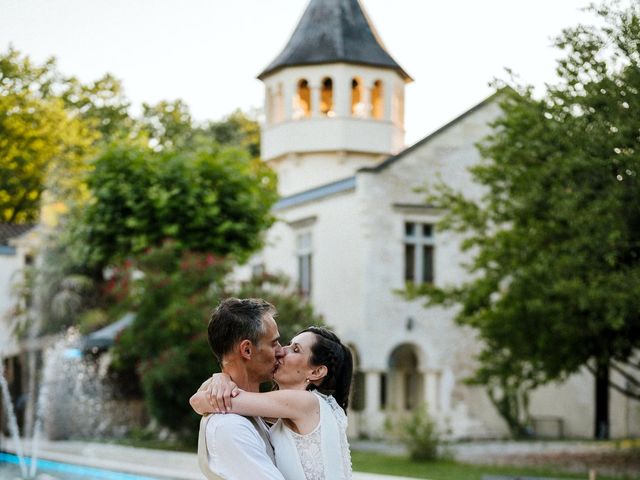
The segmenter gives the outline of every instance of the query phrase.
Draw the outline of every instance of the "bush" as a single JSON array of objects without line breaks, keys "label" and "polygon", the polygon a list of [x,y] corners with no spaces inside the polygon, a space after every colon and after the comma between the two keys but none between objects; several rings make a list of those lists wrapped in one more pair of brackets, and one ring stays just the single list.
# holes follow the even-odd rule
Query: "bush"
[{"label": "bush", "polygon": [[133,392],[142,390],[150,414],[163,426],[168,427],[180,435],[197,431],[198,418],[188,405],[188,398],[200,385],[202,381],[218,368],[207,342],[207,323],[210,312],[220,298],[227,265],[212,255],[187,252],[180,254],[176,243],[166,242],[162,247],[148,250],[138,258],[124,265],[109,282],[111,293],[118,301],[117,309],[126,308],[137,315],[133,324],[122,333],[113,349],[114,359],[112,365],[115,377],[138,382],[138,388],[131,388]]},{"label": "bush", "polygon": [[442,442],[440,434],[435,423],[428,413],[426,407],[424,406],[415,409],[409,416],[389,428],[407,448],[411,459],[417,461],[430,461],[437,460],[440,455],[439,448]]}]

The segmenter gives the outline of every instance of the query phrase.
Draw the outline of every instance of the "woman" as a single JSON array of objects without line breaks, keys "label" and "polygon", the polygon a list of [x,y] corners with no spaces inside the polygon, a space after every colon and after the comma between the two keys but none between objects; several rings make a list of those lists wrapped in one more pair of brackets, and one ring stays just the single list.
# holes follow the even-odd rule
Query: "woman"
[{"label": "woman", "polygon": [[[274,376],[280,390],[266,393],[251,393],[236,389],[237,395],[232,399],[229,412],[246,415],[277,419],[271,430],[271,440],[274,446],[276,465],[287,480],[334,480],[351,478],[351,461],[346,435],[347,420],[346,416],[353,366],[351,353],[335,334],[322,327],[310,327],[297,334],[287,347]],[[198,392],[189,401],[197,413],[214,413],[219,409],[212,407],[210,389],[218,390],[227,388],[223,379],[226,374],[218,374],[210,386]]]}]

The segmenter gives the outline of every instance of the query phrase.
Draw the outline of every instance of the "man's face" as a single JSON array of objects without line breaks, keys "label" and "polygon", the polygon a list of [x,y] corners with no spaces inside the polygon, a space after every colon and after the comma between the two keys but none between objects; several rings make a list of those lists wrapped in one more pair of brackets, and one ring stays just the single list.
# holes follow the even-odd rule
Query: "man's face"
[{"label": "man's face", "polygon": [[279,359],[285,354],[279,342],[279,333],[277,325],[271,314],[266,314],[263,318],[264,334],[258,342],[256,354],[253,358],[253,362],[254,370],[261,381],[268,381],[273,379],[273,374],[277,368]]}]

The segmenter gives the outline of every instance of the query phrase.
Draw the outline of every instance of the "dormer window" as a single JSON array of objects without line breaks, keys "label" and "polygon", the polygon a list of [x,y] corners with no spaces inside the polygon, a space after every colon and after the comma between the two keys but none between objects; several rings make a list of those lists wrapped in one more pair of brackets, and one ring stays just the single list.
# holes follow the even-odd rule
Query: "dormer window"
[{"label": "dormer window", "polygon": [[293,117],[297,119],[311,116],[311,92],[308,81],[306,79],[302,79],[298,82],[296,95],[294,98],[293,113]]},{"label": "dormer window", "polygon": [[378,119],[383,119],[384,115],[384,95],[383,84],[381,80],[375,80],[372,91],[372,114],[373,118]]},{"label": "dormer window", "polygon": [[320,110],[321,114],[332,118],[335,114],[334,110],[333,95],[333,83],[332,79],[327,77],[323,79],[321,89]]}]

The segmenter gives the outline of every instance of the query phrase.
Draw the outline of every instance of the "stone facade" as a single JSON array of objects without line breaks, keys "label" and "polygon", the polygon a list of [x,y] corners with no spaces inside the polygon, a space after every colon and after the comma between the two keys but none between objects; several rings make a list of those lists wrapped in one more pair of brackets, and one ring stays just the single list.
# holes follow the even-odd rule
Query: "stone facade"
[{"label": "stone facade", "polygon": [[[289,65],[261,77],[265,84],[267,121],[263,127],[263,157],[279,175],[281,200],[274,209],[278,221],[268,233],[267,246],[237,273],[241,280],[257,269],[283,273],[297,280],[326,322],[350,345],[358,362],[350,434],[374,437],[384,434],[384,422],[426,404],[433,418],[455,438],[502,437],[509,431],[482,388],[465,385],[464,380],[475,368],[474,354],[481,348],[472,331],[454,324],[454,309],[426,308],[418,301],[407,301],[395,292],[404,287],[406,277],[428,274],[436,285],[456,284],[467,279],[459,235],[437,231],[434,226],[442,214],[424,203],[424,195],[415,189],[440,180],[474,198],[482,194],[481,187],[472,181],[468,168],[481,160],[475,144],[490,132],[489,124],[501,113],[495,97],[489,98],[411,147],[404,149],[404,86],[409,77],[392,68],[337,61],[305,65]],[[531,407],[535,428],[540,436],[591,437],[593,429],[593,378],[581,372],[559,385],[548,385],[533,393]],[[612,437],[640,435],[640,410],[638,404],[611,393]],[[327,78],[331,79],[333,105],[330,114],[322,103],[322,90]],[[384,84],[383,107],[374,115],[373,89]],[[354,109],[354,80],[362,81],[366,92],[357,94],[361,109]],[[294,113],[304,95],[306,112]],[[323,6],[323,0],[312,0],[309,8]]]}]

